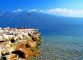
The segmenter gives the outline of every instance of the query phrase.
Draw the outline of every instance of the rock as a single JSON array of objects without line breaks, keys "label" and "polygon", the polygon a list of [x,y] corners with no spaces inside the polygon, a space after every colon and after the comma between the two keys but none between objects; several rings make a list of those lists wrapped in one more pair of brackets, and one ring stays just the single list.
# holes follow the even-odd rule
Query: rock
[{"label": "rock", "polygon": [[[38,48],[37,50],[38,44],[38,43],[40,40],[40,33],[35,29],[20,28],[16,29],[18,28],[11,28],[7,27],[9,28],[1,28],[0,31],[0,59],[3,59],[3,55],[1,54],[4,54],[4,58],[8,60],[26,60],[38,54],[35,53],[38,53]],[[22,58],[20,55],[22,54],[23,56],[23,53],[25,57]]]}]

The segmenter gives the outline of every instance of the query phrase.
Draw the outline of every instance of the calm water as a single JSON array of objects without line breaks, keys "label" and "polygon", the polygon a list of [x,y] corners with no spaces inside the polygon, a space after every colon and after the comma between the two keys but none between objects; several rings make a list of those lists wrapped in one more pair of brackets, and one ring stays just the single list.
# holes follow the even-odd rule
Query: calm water
[{"label": "calm water", "polygon": [[35,57],[34,60],[83,60],[83,30],[82,29],[74,30],[71,29],[70,31],[66,30],[65,32],[65,29],[62,33],[61,30],[59,33],[59,31],[55,34],[48,34],[51,32],[48,32],[47,36],[46,34],[44,35],[42,35],[42,39],[41,52],[40,57],[39,55],[36,59]]}]

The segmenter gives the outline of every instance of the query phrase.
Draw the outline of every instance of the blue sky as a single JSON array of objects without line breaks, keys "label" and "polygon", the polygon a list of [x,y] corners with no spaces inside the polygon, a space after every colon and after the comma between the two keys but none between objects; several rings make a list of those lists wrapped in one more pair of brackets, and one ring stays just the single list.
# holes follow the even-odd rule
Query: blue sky
[{"label": "blue sky", "polygon": [[[0,9],[1,11],[12,11],[18,9],[21,10],[21,9],[24,9],[24,10],[36,9],[37,10],[38,9],[38,10],[42,10],[43,12],[46,12],[46,13],[52,13],[53,14],[53,11],[55,14],[61,14],[61,15],[65,15],[64,13],[68,13],[68,14],[67,14],[68,16],[71,15],[72,12],[74,15],[79,16],[80,13],[83,13],[83,0],[0,0]],[[58,13],[56,13],[58,9]],[[68,13],[69,11],[70,13]],[[45,11],[44,11],[45,10]],[[65,12],[66,11],[66,12]],[[76,13],[76,14],[75,13]],[[69,14],[69,15],[68,14]],[[77,15],[76,15],[77,14]]]},{"label": "blue sky", "polygon": [[33,8],[38,9],[47,9],[60,8],[64,8],[77,9],[83,9],[82,5],[83,7],[83,0],[0,0],[0,10],[12,10],[20,8],[23,9],[35,9]]}]

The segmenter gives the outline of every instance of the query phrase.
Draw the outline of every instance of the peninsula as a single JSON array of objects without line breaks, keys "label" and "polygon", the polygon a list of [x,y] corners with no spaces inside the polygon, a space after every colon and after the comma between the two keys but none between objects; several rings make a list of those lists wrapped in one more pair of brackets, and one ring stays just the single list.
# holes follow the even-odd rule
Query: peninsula
[{"label": "peninsula", "polygon": [[32,57],[37,55],[39,51],[38,48],[38,47],[40,44],[40,34],[37,29],[27,28],[12,28],[8,27],[6,28],[0,28],[0,59],[3,60],[27,60]]}]

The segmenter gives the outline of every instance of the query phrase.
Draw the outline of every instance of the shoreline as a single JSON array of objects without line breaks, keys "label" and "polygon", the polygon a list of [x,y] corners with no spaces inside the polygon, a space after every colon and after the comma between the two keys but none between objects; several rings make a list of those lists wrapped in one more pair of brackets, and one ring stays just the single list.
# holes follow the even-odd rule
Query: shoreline
[{"label": "shoreline", "polygon": [[30,28],[32,29],[28,28],[18,28],[20,29],[16,28],[12,28],[6,27],[8,28],[0,28],[0,59],[5,59],[9,60],[18,59],[24,59],[25,60],[37,55],[39,52],[39,48],[38,47],[40,44],[40,32],[39,34],[38,30],[34,29]]}]

